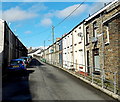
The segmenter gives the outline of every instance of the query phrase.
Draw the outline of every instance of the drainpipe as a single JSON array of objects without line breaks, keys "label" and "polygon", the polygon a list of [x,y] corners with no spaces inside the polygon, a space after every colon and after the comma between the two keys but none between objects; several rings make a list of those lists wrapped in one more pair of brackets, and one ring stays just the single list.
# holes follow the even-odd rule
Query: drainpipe
[{"label": "drainpipe", "polygon": [[101,20],[101,27],[102,39],[102,88],[104,88],[104,67],[105,59],[104,56],[105,58],[104,53],[105,45],[104,44],[104,40],[103,27],[103,19],[102,14],[100,14]]}]

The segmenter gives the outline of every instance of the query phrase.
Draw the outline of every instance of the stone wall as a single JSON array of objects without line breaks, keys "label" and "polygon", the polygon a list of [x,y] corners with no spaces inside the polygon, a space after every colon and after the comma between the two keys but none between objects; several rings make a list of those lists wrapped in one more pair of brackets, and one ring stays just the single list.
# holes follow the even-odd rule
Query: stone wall
[{"label": "stone wall", "polygon": [[[120,12],[120,2],[119,2],[117,3],[116,3],[109,7],[105,10],[85,23],[85,27],[89,27],[89,37],[90,41],[89,44],[86,44],[86,51],[90,51],[90,56],[89,63],[90,61],[90,66],[93,67],[93,49],[97,49],[98,47],[99,51],[100,62],[100,66],[101,70],[103,68],[108,71],[110,71],[110,73],[107,72],[106,74],[106,78],[113,80],[114,80],[113,73],[111,72],[116,72],[114,71],[120,72],[119,69],[120,71],[120,55],[119,57],[120,49],[119,51],[120,46],[120,42],[118,41],[120,37],[120,30],[118,32],[118,29],[120,29],[120,20],[120,16],[114,17],[113,19],[113,16]],[[98,37],[98,41],[93,43],[92,41],[93,33],[93,23],[96,22],[97,22],[97,35],[103,34],[103,37],[102,35]],[[105,31],[106,28],[105,27],[102,23],[106,21],[107,23],[109,35],[109,43],[105,44],[106,39],[105,37],[108,36],[104,34],[106,34]],[[120,78],[117,77],[117,80],[120,79]],[[108,23],[107,20],[109,19],[110,19]],[[104,39],[103,38],[104,36]]]}]

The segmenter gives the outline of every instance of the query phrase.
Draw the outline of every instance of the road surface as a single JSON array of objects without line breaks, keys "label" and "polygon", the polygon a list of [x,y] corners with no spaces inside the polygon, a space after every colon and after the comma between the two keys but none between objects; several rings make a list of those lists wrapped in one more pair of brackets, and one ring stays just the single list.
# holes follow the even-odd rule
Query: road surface
[{"label": "road surface", "polygon": [[78,79],[68,73],[61,70],[61,69],[50,66],[51,65],[44,64],[35,59],[33,59],[28,69],[25,73],[9,73],[6,78],[3,79],[2,87],[3,91],[2,94],[3,102],[37,102],[35,101],[39,102],[41,100],[82,100],[86,100],[86,102],[89,100],[95,100],[95,102],[99,100],[104,100],[102,102],[112,101],[112,102],[117,100],[114,100],[114,99],[98,90]]},{"label": "road surface", "polygon": [[51,66],[46,64],[44,64],[38,61],[36,62],[35,58],[32,62],[33,65],[36,65],[32,67],[34,68],[29,68],[29,70],[33,70],[34,72],[30,74],[29,79],[30,90],[32,98],[33,101],[40,100],[87,100],[106,100],[103,102],[108,102],[106,101],[111,100],[113,101],[114,99],[107,95],[96,89],[84,82],[79,79],[78,79],[66,72],[62,71],[62,70]]}]

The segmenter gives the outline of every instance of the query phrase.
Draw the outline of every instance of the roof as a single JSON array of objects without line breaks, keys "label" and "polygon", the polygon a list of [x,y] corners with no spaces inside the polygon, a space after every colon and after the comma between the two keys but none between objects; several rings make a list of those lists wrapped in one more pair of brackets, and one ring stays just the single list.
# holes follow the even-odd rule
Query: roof
[{"label": "roof", "polygon": [[106,6],[97,12],[93,14],[93,15],[89,17],[85,20],[86,22],[90,20],[94,17],[101,13],[105,10],[110,6],[117,2],[118,1],[120,0],[114,0],[114,1],[110,3]]},{"label": "roof", "polygon": [[4,22],[4,20],[2,19],[0,19],[1,22]]},{"label": "roof", "polygon": [[103,22],[103,24],[106,24],[112,20],[117,17],[120,17],[120,12],[117,13],[108,19]]},{"label": "roof", "polygon": [[32,53],[36,52],[36,51],[40,49],[35,49],[31,51],[30,50],[29,54]]}]

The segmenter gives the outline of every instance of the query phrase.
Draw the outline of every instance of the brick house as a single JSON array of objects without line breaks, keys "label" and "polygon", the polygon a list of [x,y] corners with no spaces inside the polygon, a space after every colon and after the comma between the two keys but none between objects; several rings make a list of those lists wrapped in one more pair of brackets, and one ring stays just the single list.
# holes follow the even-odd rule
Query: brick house
[{"label": "brick house", "polygon": [[[120,35],[120,1],[118,0],[117,0],[110,3],[94,14],[86,19],[85,22],[85,44],[86,54],[87,72],[90,73],[100,74],[102,71],[103,73],[107,79],[114,80],[113,76],[114,72],[120,72],[120,55],[119,57],[120,49],[120,43],[119,39]],[[117,76],[117,80],[119,79]]]}]

